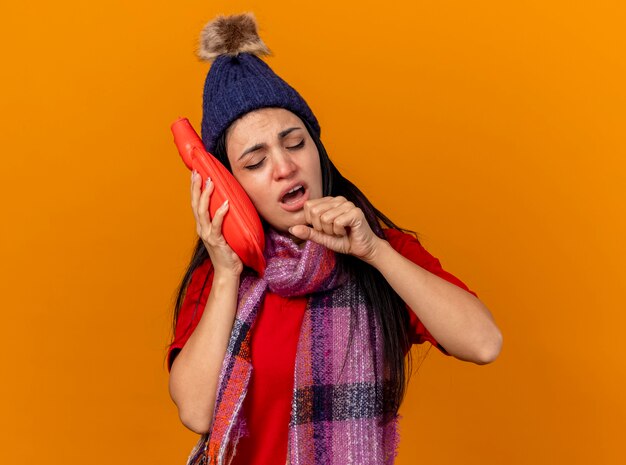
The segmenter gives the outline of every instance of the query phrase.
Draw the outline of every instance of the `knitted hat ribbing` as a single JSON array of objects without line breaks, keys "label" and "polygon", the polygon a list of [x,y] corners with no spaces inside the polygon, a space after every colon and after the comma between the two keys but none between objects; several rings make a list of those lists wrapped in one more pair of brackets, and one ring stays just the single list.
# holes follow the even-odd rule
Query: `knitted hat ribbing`
[{"label": "knitted hat ribbing", "polygon": [[257,34],[255,21],[251,12],[239,15],[220,16],[208,23],[202,31],[198,55],[203,60],[213,62],[206,77],[203,96],[202,139],[207,151],[213,152],[218,137],[236,119],[251,111],[266,107],[280,107],[291,111],[309,124],[319,138],[321,129],[316,118],[306,102],[297,91],[276,74],[258,55],[266,55],[270,53]]}]

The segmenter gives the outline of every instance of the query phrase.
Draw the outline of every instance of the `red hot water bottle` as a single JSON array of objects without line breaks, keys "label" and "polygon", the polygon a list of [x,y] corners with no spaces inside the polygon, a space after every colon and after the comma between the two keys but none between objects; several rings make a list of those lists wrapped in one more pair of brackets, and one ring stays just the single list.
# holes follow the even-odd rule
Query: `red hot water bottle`
[{"label": "red hot water bottle", "polygon": [[187,118],[180,118],[170,126],[174,136],[174,141],[185,164],[191,170],[195,170],[201,175],[203,191],[207,177],[211,177],[214,184],[214,190],[209,201],[209,211],[212,219],[217,209],[228,199],[230,205],[222,226],[222,232],[228,244],[239,257],[245,265],[250,267],[262,276],[266,266],[263,251],[265,243],[263,228],[258,214],[254,206],[244,190],[229,171],[212,155],[206,151],[201,139],[191,125]]}]

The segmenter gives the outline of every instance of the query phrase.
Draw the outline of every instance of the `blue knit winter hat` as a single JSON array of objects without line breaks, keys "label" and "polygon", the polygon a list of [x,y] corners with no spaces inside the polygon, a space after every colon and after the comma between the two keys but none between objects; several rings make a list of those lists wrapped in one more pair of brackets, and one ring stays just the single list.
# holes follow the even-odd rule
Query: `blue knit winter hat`
[{"label": "blue knit winter hat", "polygon": [[252,13],[245,13],[239,15],[219,16],[206,25],[201,34],[198,55],[202,60],[213,62],[206,77],[203,96],[202,139],[207,151],[213,152],[218,137],[234,120],[253,110],[266,107],[280,107],[291,111],[309,124],[319,138],[320,128],[316,117],[300,94],[275,73],[259,56],[267,55],[271,53],[258,36],[256,22]]}]

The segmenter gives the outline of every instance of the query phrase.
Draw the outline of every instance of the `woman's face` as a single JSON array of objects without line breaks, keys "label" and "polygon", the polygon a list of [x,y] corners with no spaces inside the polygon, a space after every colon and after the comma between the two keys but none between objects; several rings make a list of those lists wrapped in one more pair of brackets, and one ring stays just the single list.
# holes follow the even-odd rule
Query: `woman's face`
[{"label": "woman's face", "polygon": [[322,198],[322,177],[318,150],[301,119],[290,111],[280,108],[263,108],[248,113],[233,122],[226,132],[226,149],[233,175],[245,190],[261,217],[277,230],[288,234],[288,227],[300,224],[306,224],[303,209],[306,200]]}]

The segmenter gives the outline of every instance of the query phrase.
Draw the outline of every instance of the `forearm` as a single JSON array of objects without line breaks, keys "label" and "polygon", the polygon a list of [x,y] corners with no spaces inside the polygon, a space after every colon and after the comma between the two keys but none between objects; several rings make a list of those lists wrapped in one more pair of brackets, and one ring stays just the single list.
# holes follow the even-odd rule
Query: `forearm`
[{"label": "forearm", "polygon": [[175,359],[170,371],[169,386],[170,395],[178,409],[180,419],[186,427],[200,434],[208,431],[212,418],[219,376],[235,318],[239,283],[239,277],[215,275],[210,293],[202,316],[197,326]]},{"label": "forearm", "polygon": [[489,311],[481,301],[469,292],[433,274],[399,254],[388,242],[381,239],[375,255],[368,262],[379,270],[391,286],[413,311],[433,336],[449,353],[457,358],[479,364],[489,363],[498,356],[502,343],[502,336]]}]

